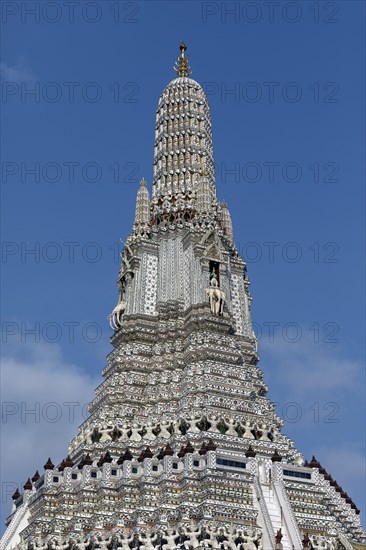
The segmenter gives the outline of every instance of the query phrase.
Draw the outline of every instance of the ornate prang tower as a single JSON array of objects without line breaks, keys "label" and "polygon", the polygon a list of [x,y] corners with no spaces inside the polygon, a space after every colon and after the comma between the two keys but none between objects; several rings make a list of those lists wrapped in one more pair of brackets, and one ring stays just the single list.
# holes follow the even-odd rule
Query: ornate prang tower
[{"label": "ornate prang tower", "polygon": [[125,246],[118,278],[119,300],[110,317],[113,349],[103,372],[104,380],[90,405],[90,415],[70,444],[67,457],[57,466],[48,459],[41,474],[37,473],[25,483],[23,492],[13,494],[13,508],[2,543],[2,549],[159,550],[210,548],[240,550],[348,550],[366,548],[358,510],[352,500],[315,459],[305,463],[291,440],[280,432],[282,424],[271,401],[266,398],[267,388],[258,365],[257,343],[251,325],[249,284],[245,263],[234,246],[232,220],[227,205],[218,201],[216,194],[210,114],[206,95],[200,85],[190,77],[184,42],[175,69],[179,76],[168,84],[159,100],[156,117],[154,156],[154,175],[151,199],[144,179],[138,191],[134,226]]}]

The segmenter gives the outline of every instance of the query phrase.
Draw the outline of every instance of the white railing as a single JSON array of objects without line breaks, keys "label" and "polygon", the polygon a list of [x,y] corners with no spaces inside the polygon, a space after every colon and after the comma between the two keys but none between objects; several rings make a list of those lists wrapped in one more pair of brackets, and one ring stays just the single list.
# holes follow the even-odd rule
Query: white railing
[{"label": "white railing", "polygon": [[299,529],[288,498],[283,481],[280,478],[273,483],[274,490],[282,510],[283,516],[285,520],[291,544],[294,550],[303,550],[303,545],[300,534]]},{"label": "white railing", "polygon": [[267,536],[272,545],[273,549],[275,545],[274,533],[271,520],[269,514],[265,501],[263,492],[257,476],[254,476],[254,486],[262,515],[264,520],[265,528],[267,532]]},{"label": "white railing", "polygon": [[14,535],[22,519],[25,514],[27,509],[27,505],[22,504],[16,511],[11,521],[3,535],[0,542],[0,550],[7,550],[9,542]]},{"label": "white railing", "polygon": [[343,533],[339,532],[338,537],[340,541],[346,550],[353,550],[354,548],[348,540]]}]

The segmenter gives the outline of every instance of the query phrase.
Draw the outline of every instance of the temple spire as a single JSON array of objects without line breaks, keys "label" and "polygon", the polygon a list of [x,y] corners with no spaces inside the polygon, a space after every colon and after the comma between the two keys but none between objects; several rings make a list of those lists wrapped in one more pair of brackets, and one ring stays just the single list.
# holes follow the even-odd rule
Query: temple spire
[{"label": "temple spire", "polygon": [[[268,389],[259,366],[257,343],[251,320],[249,284],[245,263],[233,240],[233,228],[228,206],[217,201],[209,105],[203,89],[194,79],[186,78],[185,47],[182,43],[179,64],[184,77],[174,78],[162,92],[156,113],[152,199],[144,178],[138,186],[134,227],[124,243],[118,279],[118,301],[110,316],[112,350],[102,374],[104,378],[88,408],[89,414],[70,443],[67,456],[57,467],[49,458],[40,477],[38,472],[13,494],[13,504],[6,531],[0,543],[0,550],[110,550],[179,550],[225,550],[295,550],[366,549],[357,507],[314,457],[304,469],[302,455],[281,429],[283,422],[266,394]],[[244,215],[251,206],[244,204]]]},{"label": "temple spire", "polygon": [[233,241],[233,228],[231,216],[226,202],[225,200],[222,204],[222,225],[225,233],[230,240],[231,241]]},{"label": "temple spire", "polygon": [[180,49],[181,53],[177,60],[175,64],[174,69],[177,73],[179,77],[187,77],[191,75],[192,73],[189,66],[188,61],[185,56],[185,51],[187,48],[183,40],[180,45]]},{"label": "temple spire", "polygon": [[135,225],[141,225],[148,224],[150,220],[150,200],[149,193],[147,188],[145,179],[143,177],[140,183],[140,187],[137,193],[136,203],[135,220]]},{"label": "temple spire", "polygon": [[[156,114],[154,153],[154,174],[152,194],[152,214],[156,221],[163,219],[161,214],[170,215],[166,201],[179,196],[191,210],[193,206],[193,195],[197,190],[196,184],[201,176],[201,163],[204,158],[207,182],[209,186],[212,202],[216,197],[212,136],[210,115],[207,97],[201,86],[194,80],[188,77],[190,70],[185,54],[186,45],[182,42],[180,47],[181,54],[176,63],[175,69],[179,77],[172,80],[166,87],[160,97]],[[177,204],[173,203],[173,214],[175,215]],[[159,202],[164,196],[164,202]]]}]

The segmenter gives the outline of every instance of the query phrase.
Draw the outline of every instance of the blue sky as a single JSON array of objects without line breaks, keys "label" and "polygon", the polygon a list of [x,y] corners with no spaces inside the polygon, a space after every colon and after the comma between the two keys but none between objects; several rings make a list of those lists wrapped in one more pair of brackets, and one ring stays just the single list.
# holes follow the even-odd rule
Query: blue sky
[{"label": "blue sky", "polygon": [[[229,203],[237,246],[247,260],[253,298],[252,315],[259,338],[261,362],[271,399],[279,403],[277,412],[286,418],[285,429],[308,459],[313,453],[365,512],[364,405],[365,398],[364,203],[364,4],[360,2],[281,2],[272,9],[264,2],[82,2],[73,7],[44,1],[35,16],[29,11],[35,2],[2,2],[2,199],[2,308],[3,396],[6,406],[3,428],[2,491],[3,519],[11,508],[7,493],[43,465],[50,454],[55,462],[64,456],[68,440],[81,420],[83,405],[91,398],[110,348],[107,316],[115,304],[119,240],[127,237],[132,225],[138,181],[143,175],[151,187],[155,112],[159,95],[175,74],[172,69],[181,39],[186,40],[193,76],[207,91],[212,116],[218,195]],[[74,418],[65,402],[76,402]]]}]

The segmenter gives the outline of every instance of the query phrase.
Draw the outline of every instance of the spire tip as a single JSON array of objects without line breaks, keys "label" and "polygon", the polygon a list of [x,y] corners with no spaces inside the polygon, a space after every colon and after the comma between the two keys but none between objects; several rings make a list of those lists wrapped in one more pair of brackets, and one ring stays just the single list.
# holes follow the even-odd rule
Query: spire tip
[{"label": "spire tip", "polygon": [[174,68],[179,77],[187,77],[191,75],[192,73],[190,69],[190,67],[187,60],[185,56],[185,51],[187,48],[185,43],[182,39],[180,46],[180,50],[181,52],[176,62]]}]

